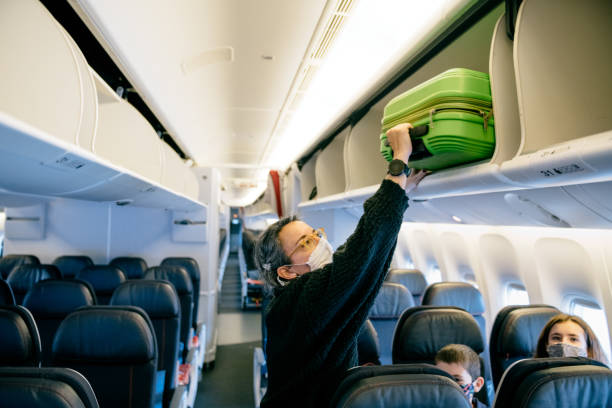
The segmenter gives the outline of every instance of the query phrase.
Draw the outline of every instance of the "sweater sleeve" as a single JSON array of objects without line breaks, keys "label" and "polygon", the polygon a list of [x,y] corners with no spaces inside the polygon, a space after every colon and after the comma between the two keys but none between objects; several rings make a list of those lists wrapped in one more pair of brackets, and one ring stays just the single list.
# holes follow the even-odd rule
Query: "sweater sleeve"
[{"label": "sweater sleeve", "polygon": [[320,269],[306,275],[287,287],[295,305],[300,311],[302,324],[306,323],[305,330],[315,333],[326,329],[331,325],[337,327],[347,323],[357,313],[364,314],[364,305],[371,305],[386,275],[406,208],[408,204],[405,192],[400,186],[389,180],[384,180],[377,192],[364,203],[364,212],[354,232],[340,248],[333,254],[333,262]]}]

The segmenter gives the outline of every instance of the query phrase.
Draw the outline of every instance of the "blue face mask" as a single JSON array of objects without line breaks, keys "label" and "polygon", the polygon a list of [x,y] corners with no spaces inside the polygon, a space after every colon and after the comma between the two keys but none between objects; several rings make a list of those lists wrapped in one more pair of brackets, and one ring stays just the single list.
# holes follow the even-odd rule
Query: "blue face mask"
[{"label": "blue face mask", "polygon": [[474,397],[474,386],[473,382],[463,385],[459,384],[459,385],[464,393],[464,394],[470,403],[471,403]]}]

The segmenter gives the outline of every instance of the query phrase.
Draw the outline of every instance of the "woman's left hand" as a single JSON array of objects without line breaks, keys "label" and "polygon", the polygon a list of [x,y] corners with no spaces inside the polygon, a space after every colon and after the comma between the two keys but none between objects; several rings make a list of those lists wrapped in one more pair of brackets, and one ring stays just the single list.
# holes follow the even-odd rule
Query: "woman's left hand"
[{"label": "woman's left hand", "polygon": [[418,187],[417,186],[424,177],[431,173],[430,171],[424,170],[416,170],[412,169],[412,170],[406,181],[406,189],[405,187],[406,193],[411,192],[414,188]]}]

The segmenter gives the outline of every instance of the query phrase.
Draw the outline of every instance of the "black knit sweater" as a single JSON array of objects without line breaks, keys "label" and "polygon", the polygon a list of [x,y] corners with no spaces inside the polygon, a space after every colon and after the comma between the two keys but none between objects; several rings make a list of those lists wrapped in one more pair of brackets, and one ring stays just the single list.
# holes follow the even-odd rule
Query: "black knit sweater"
[{"label": "black knit sweater", "polygon": [[408,200],[403,189],[398,184],[385,179],[376,193],[364,203],[364,212],[355,231],[333,255],[333,262],[320,269],[304,275],[282,288],[276,289],[275,296],[268,309],[266,320],[268,335],[267,349],[268,379],[268,390],[261,403],[262,408],[281,407],[326,407],[345,371],[357,364],[357,336],[379,291],[389,267]]}]

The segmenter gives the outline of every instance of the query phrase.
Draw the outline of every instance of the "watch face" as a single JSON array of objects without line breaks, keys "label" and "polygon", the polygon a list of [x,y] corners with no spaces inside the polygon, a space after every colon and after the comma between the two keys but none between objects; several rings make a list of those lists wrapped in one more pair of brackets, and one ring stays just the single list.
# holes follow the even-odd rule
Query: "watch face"
[{"label": "watch face", "polygon": [[404,170],[405,164],[401,160],[395,159],[390,162],[389,167],[389,173],[394,176],[398,176],[402,174]]}]

